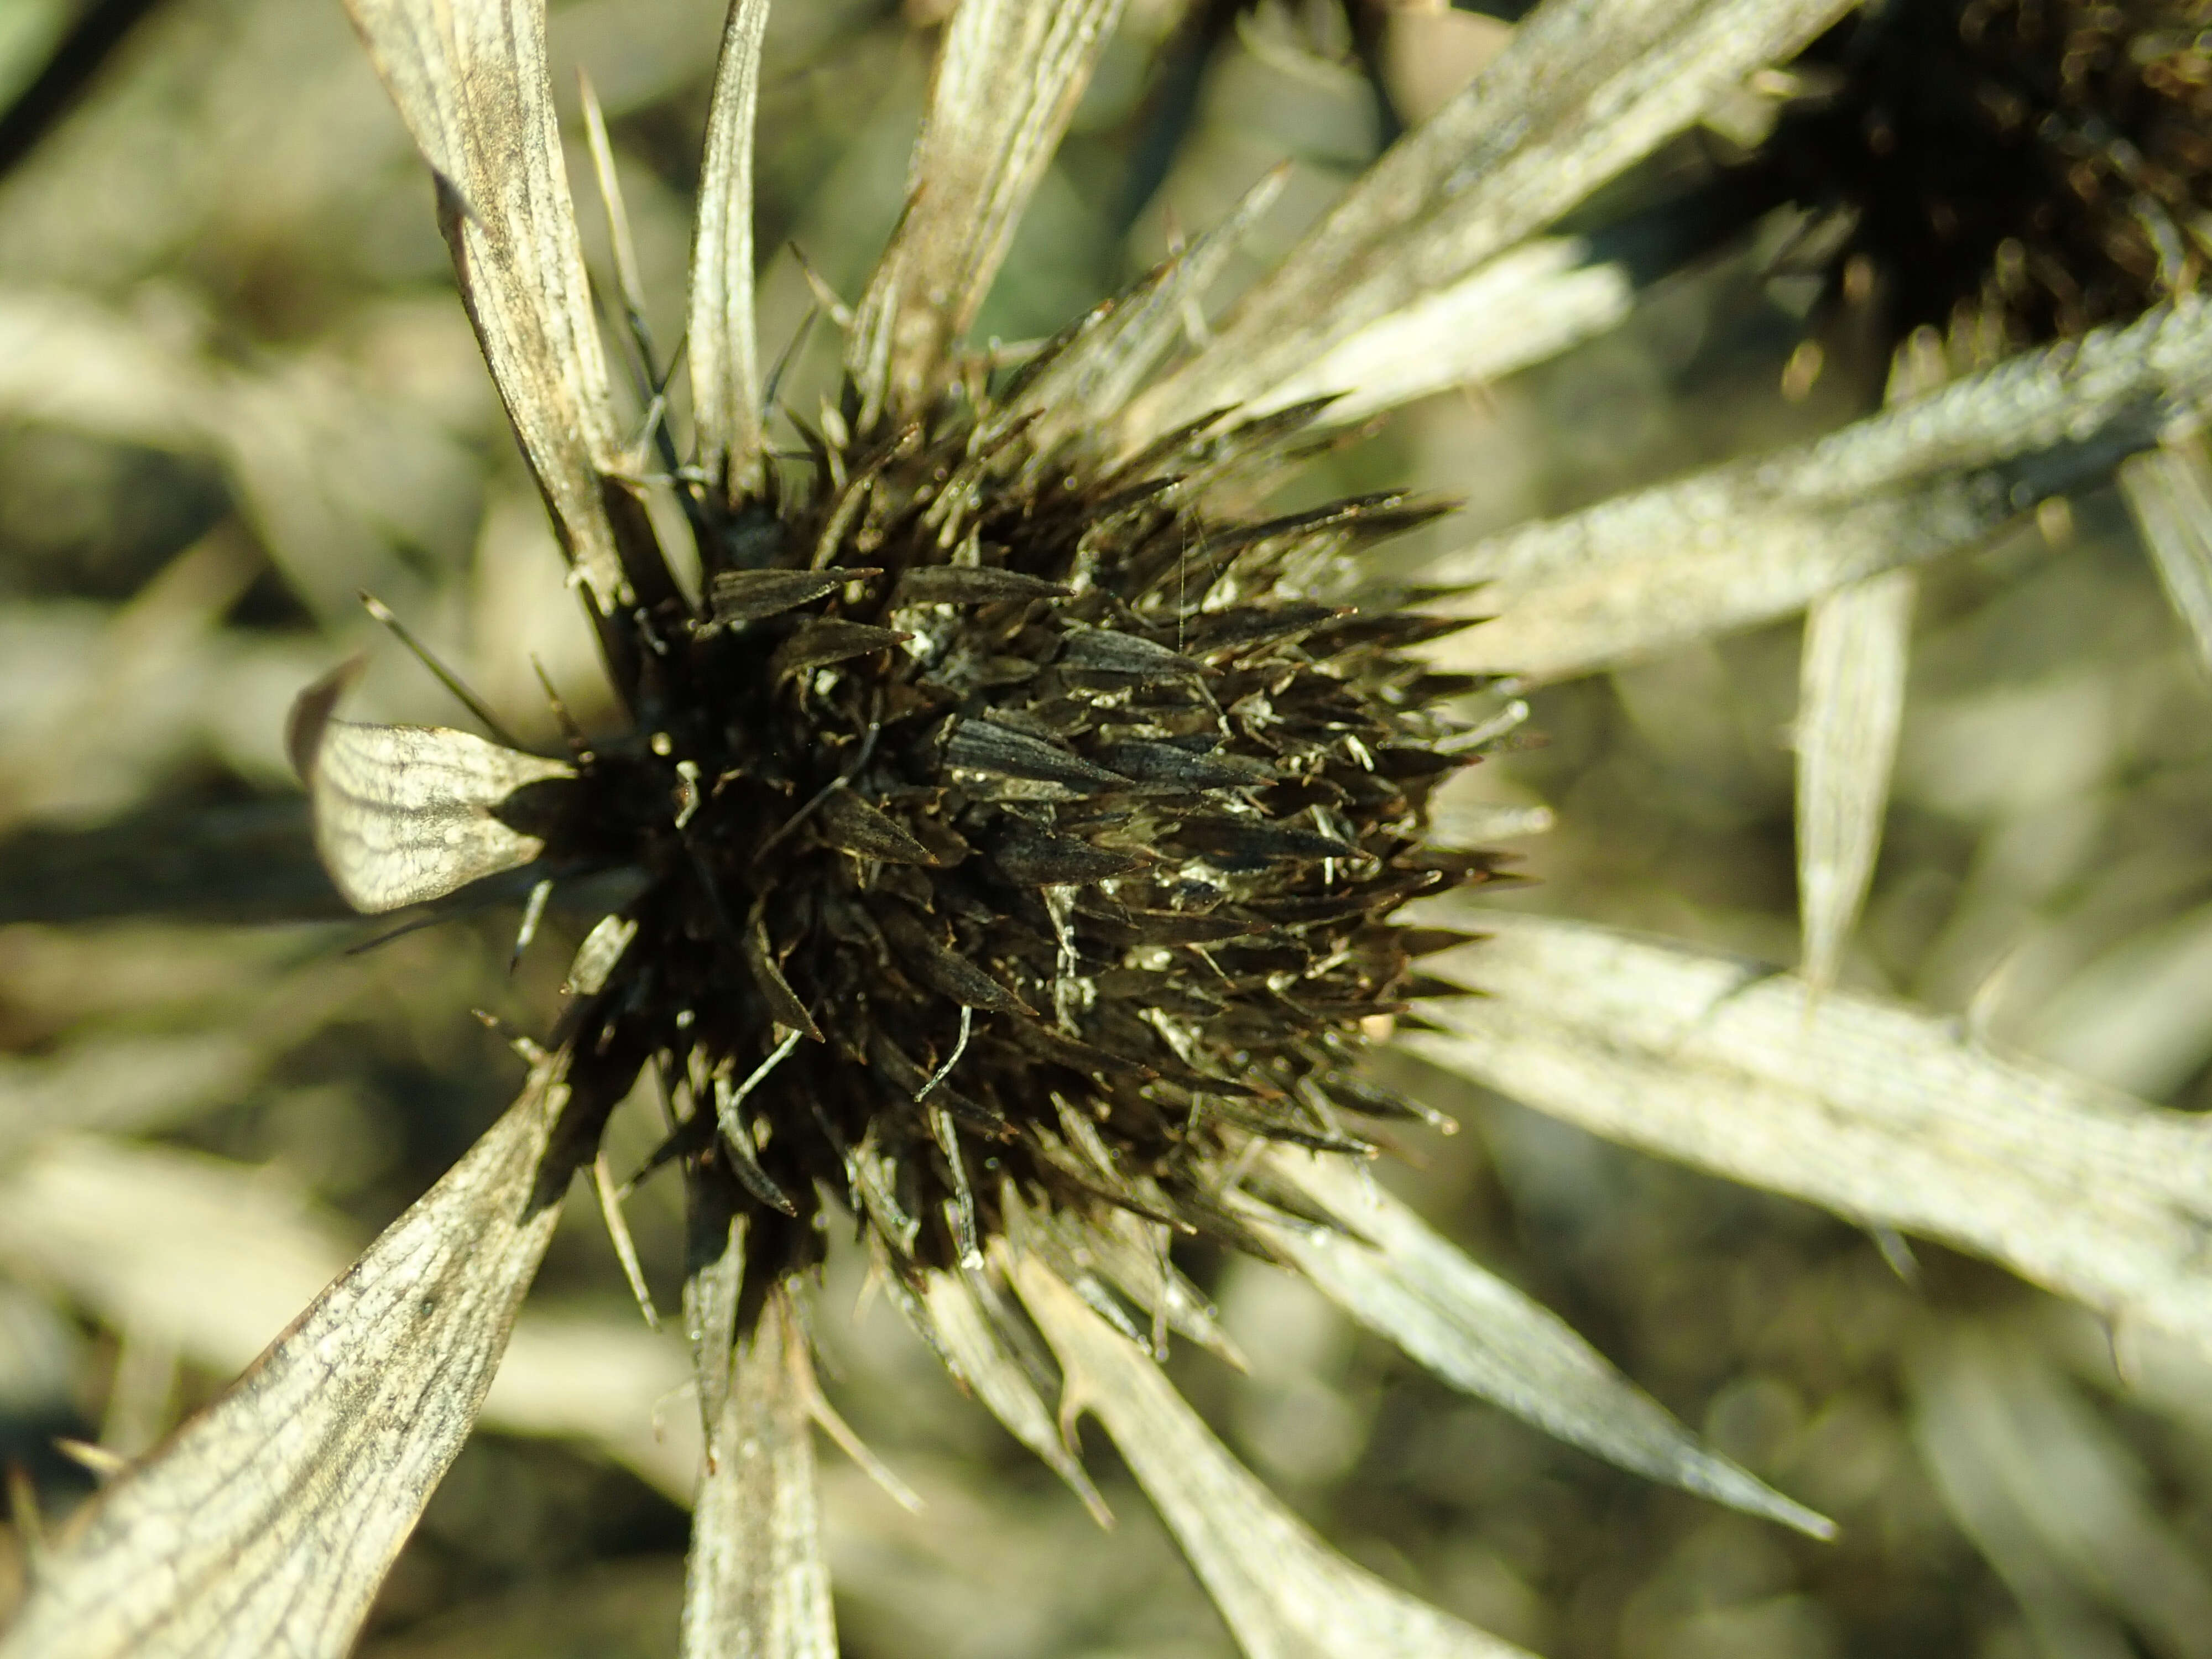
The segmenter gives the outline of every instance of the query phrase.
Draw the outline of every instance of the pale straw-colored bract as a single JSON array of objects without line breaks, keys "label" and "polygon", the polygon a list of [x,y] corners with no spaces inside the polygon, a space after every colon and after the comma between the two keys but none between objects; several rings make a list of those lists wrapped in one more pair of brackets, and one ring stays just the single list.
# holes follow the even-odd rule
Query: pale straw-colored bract
[{"label": "pale straw-colored bract", "polygon": [[[1693,948],[1443,901],[1413,921],[1495,936],[1439,960],[1437,973],[1483,995],[1428,999],[1395,1039],[1411,1053],[1605,1136],[1986,1255],[2109,1316],[2212,1342],[2200,1238],[2212,1215],[2212,1146],[2196,1122],[1987,1048],[1946,1023],[1832,984],[1872,859],[1902,691],[1906,568],[1972,542],[2139,450],[2122,475],[2179,608],[2203,638],[2211,538],[2203,466],[2179,445],[2212,389],[2212,307],[2184,299],[2135,323],[1954,380],[1810,445],[1705,472],[1462,549],[1431,571],[1442,613],[1504,617],[1428,647],[1445,666],[1553,679],[1814,605],[1800,732],[1807,973],[1780,975]],[[568,1183],[591,1158],[563,1139],[564,1058],[541,1054],[509,1112],[209,1407],[108,1486],[38,1560],[4,1659],[340,1653],[477,1415],[531,1422],[526,1385],[494,1385]],[[1331,391],[1362,415],[1550,350],[1619,314],[1623,280],[1543,234],[1566,210],[1832,21],[1836,0],[1552,0],[1474,84],[1389,154],[1279,266],[1163,371],[1099,353],[1079,417],[1131,450],[1211,408],[1273,408]],[[440,215],[483,352],[578,580],[608,609],[622,604],[633,483],[650,464],[619,436],[555,119],[537,0],[350,0],[356,24],[437,183]],[[1087,1492],[1062,1429],[1079,1413],[1101,1421],[1254,1659],[1516,1653],[1339,1557],[1233,1460],[1144,1350],[1094,1310],[1041,1219],[995,1242],[977,1280],[938,1273],[916,1301],[954,1374],[1017,1437]],[[1333,1226],[1253,1206],[1249,1222],[1318,1288],[1444,1380],[1631,1469],[1818,1534],[1828,1523],[1710,1450],[1549,1312],[1459,1254],[1342,1160],[1273,1150],[1271,1171]],[[959,348],[1117,16],[1114,0],[963,0],[947,23],[904,217],[849,322],[846,362],[866,411],[911,404]],[[837,1651],[817,1527],[812,1425],[833,1421],[813,1374],[800,1310],[781,1289],[740,1340],[735,1249],[686,1284],[703,1436],[682,1651],[823,1659]],[[538,847],[482,809],[564,769],[471,737],[331,724],[308,733],[325,859],[361,908],[401,906],[530,860]],[[732,501],[759,475],[765,442],[752,313],[751,139],[766,0],[734,0],[708,120],[686,339],[698,474]],[[2049,1402],[1996,1355],[1967,1347],[1929,1365],[1929,1432],[1995,1392],[2022,1438]],[[9,1174],[0,1236],[19,1259],[64,1234],[75,1169],[64,1148]],[[1061,1397],[1048,1400],[979,1312],[983,1296],[1017,1300],[1058,1363]],[[1958,1433],[1942,1438],[1942,1479],[1967,1494],[1985,1474]],[[644,1424],[590,1430],[663,1464]],[[1185,254],[1193,287],[1225,238]]]}]

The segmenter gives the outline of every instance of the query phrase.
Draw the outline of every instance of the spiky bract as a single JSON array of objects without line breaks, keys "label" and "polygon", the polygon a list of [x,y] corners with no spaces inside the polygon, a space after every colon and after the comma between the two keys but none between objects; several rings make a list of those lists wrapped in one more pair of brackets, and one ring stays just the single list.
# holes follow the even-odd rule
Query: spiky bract
[{"label": "spiky bract", "polygon": [[1015,1206],[1043,1217],[1091,1216],[1127,1238],[1128,1218],[1241,1238],[1219,1199],[1234,1152],[1255,1136],[1339,1148],[1359,1140],[1341,1115],[1399,1109],[1346,1075],[1363,1024],[1401,1008],[1419,939],[1384,920],[1407,897],[1489,876],[1491,859],[1424,846],[1425,805],[1435,782],[1472,758],[1434,700],[1468,684],[1429,676],[1395,649],[1449,625],[1342,604],[1349,554],[1437,510],[1389,495],[1274,518],[1224,517],[1200,504],[1268,477],[1310,442],[1311,406],[1250,420],[1207,419],[1134,457],[1107,461],[1080,434],[1047,441],[976,374],[944,390],[924,417],[888,417],[856,434],[857,398],[807,434],[811,453],[723,509],[711,489],[698,504],[704,599],[694,606],[657,572],[634,582],[659,594],[604,623],[612,659],[633,671],[636,740],[585,761],[553,850],[641,866],[649,884],[587,947],[566,1040],[608,1065],[602,1093],[646,1064],[660,1068],[678,1122],[663,1152],[749,1218],[747,1282],[764,1285],[819,1257],[818,1191],[840,1194],[896,1269],[971,1263]]}]

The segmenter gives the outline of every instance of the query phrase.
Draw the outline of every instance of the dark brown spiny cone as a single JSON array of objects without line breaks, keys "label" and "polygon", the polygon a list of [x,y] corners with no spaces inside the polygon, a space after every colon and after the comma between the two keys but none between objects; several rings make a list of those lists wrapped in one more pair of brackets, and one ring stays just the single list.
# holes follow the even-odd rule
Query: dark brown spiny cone
[{"label": "dark brown spiny cone", "polygon": [[1807,52],[1798,65],[1809,95],[1786,112],[1753,167],[1769,185],[1801,204],[1851,215],[1844,252],[1864,253],[1886,281],[1891,333],[1994,321],[2012,346],[2073,336],[2196,289],[2212,255],[2212,8],[2197,0],[1888,0],[1847,19]]},{"label": "dark brown spiny cone", "polygon": [[649,885],[587,945],[564,1039],[605,1066],[599,1091],[618,1091],[641,1065],[659,1070],[679,1123],[653,1163],[680,1159],[715,1209],[745,1215],[750,1295],[820,1255],[819,1191],[839,1194],[893,1267],[975,1265],[1014,1200],[1036,1210],[1136,1215],[1176,1230],[1243,1237],[1218,1200],[1233,1154],[1253,1137],[1346,1150],[1362,1143],[1347,1115],[1401,1109],[1344,1076],[1364,1024],[1403,1008],[1417,939],[1386,920],[1407,897],[1487,878],[1492,860],[1424,847],[1425,801],[1437,781],[1470,760],[1434,700],[1472,684],[1431,675],[1396,651],[1449,625],[1342,604],[1352,555],[1439,510],[1396,495],[1357,498],[1281,518],[1216,518],[1200,497],[1270,476],[1308,441],[1312,406],[1249,421],[1208,418],[1128,460],[1103,461],[1075,438],[1042,446],[980,377],[943,392],[926,417],[851,434],[856,399],[807,436],[811,456],[726,514],[699,508],[705,597],[696,609],[657,574],[633,585],[664,597],[606,622],[614,660],[635,665],[635,741],[583,757],[542,832],[554,857],[641,866]]}]

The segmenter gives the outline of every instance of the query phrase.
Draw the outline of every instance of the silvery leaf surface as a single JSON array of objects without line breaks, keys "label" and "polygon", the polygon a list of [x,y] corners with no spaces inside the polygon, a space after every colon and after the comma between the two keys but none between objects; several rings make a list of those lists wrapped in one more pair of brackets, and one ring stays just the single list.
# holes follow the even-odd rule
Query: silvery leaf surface
[{"label": "silvery leaf surface", "polygon": [[[1342,343],[1460,281],[1576,206],[1597,186],[1689,125],[1752,72],[1796,51],[1845,9],[1838,0],[1549,0],[1516,27],[1510,44],[1462,92],[1387,153],[1285,260],[1239,303],[1207,344],[1134,406],[1122,425],[1121,441],[1133,448],[1208,410],[1231,404],[1277,401],[1275,388],[1307,371]],[[1445,310],[1433,319],[1455,328],[1463,321]]]},{"label": "silvery leaf surface", "polygon": [[1471,1260],[1426,1226],[1412,1211],[1338,1159],[1277,1148],[1267,1158],[1268,1169],[1348,1229],[1348,1233],[1255,1218],[1264,1237],[1349,1315],[1388,1339],[1452,1385],[1503,1407],[1551,1433],[1627,1468],[1822,1537],[1833,1535],[1832,1523],[1775,1492],[1741,1468],[1708,1450],[1659,1404],[1628,1381],[1556,1315]]},{"label": "silvery leaf surface", "polygon": [[620,465],[604,354],[593,315],[548,75],[544,0],[347,0],[348,9],[416,144],[438,179],[441,216],[464,299],[511,421],[576,568],[606,610],[620,591],[623,570],[602,493],[602,478]]},{"label": "silvery leaf surface", "polygon": [[309,690],[295,707],[289,744],[295,765],[308,789],[317,850],[339,892],[359,911],[374,914],[441,897],[477,879],[528,864],[544,850],[543,839],[511,827],[494,814],[522,788],[574,777],[567,763],[522,753],[462,732],[444,728],[349,723],[328,717],[341,682],[333,678]]},{"label": "silvery leaf surface", "polygon": [[[106,1326],[153,1334],[199,1369],[224,1376],[243,1370],[345,1266],[352,1253],[342,1220],[316,1207],[272,1170],[97,1135],[70,1134],[45,1140],[0,1173],[0,1267],[31,1280],[57,1285]],[[678,1346],[628,1318],[539,1308],[520,1315],[479,1418],[483,1426],[510,1432],[588,1438],[678,1501],[688,1501],[696,1479],[697,1437],[680,1414],[655,1426],[655,1404],[686,1382],[688,1368]],[[179,1054],[174,1064],[189,1071],[192,1058]]]},{"label": "silvery leaf surface", "polygon": [[1591,258],[1588,243],[1582,238],[1547,237],[1525,241],[1454,283],[1425,294],[1333,345],[1316,359],[1255,397],[1249,406],[1255,413],[1336,394],[1322,416],[1329,423],[1351,422],[1455,386],[1493,380],[1547,359],[1612,327],[1627,317],[1635,296],[1631,279],[1621,264]]},{"label": "silvery leaf surface", "polygon": [[20,1616],[0,1640],[5,1659],[215,1659],[215,1656],[339,1656],[347,1651],[385,1573],[472,1426],[559,1212],[564,1171],[548,1164],[554,1125],[568,1094],[556,1064],[541,1067],[502,1119],[296,1321],[226,1393],[94,1499],[47,1558]]},{"label": "silvery leaf surface", "polygon": [[1032,1256],[1016,1256],[1009,1270],[1024,1304],[1050,1344],[1066,1378],[1063,1413],[1088,1412],[1103,1422],[1249,1659],[1522,1659],[1522,1650],[1474,1629],[1386,1583],[1333,1551],[1232,1457],[1148,1356],[1113,1328],[1060,1279]]},{"label": "silvery leaf surface", "polygon": [[920,396],[949,344],[966,331],[1003,261],[1028,200],[1042,177],[1121,9],[1121,0],[961,0],[944,33],[923,131],[913,155],[907,210],[859,307],[848,357],[870,413],[881,408],[887,395],[909,404]]},{"label": "silvery leaf surface", "polygon": [[732,0],[720,54],[710,109],[694,234],[686,343],[701,465],[731,495],[750,478],[757,465],[762,440],[753,295],[752,175],[762,39],[769,12],[768,0]]},{"label": "silvery leaf surface", "polygon": [[2150,445],[2172,417],[2212,398],[2212,302],[2191,297],[2066,344],[2021,356],[1816,440],[1769,456],[1729,463],[1556,519],[1493,534],[1432,564],[1422,580],[1470,590],[1437,608],[1444,614],[1502,617],[1424,647],[1421,654],[1456,672],[1507,672],[1538,680],[1559,678],[1792,612],[1819,592],[1981,541],[2054,493],[2104,476],[2124,455]]},{"label": "silvery leaf surface", "polygon": [[1893,570],[1817,595],[1808,611],[1801,661],[1799,705],[1795,733],[1796,757],[1796,851],[1805,978],[1816,988],[1833,984],[1870,883],[1881,839],[1905,701],[1915,573]]},{"label": "silvery leaf surface", "polygon": [[738,1346],[732,1380],[713,1432],[716,1453],[705,1467],[695,1504],[682,1626],[683,1659],[837,1659],[826,1571],[819,1547],[815,1462],[811,1441],[812,1378],[803,1334],[784,1292],[770,1295],[755,1328]]},{"label": "silvery leaf surface", "polygon": [[1595,927],[1437,900],[1408,906],[1407,920],[1455,925],[1488,936],[1480,945],[1424,959],[1424,969],[1487,994],[1420,1001],[1416,1011],[1439,1029],[1402,1032],[1396,1041],[1425,1060],[1605,1137],[1822,1206],[1864,1225],[1923,1235],[1990,1258],[2115,1320],[2138,1320],[2212,1344],[2212,1276],[2203,1270],[2202,1240],[2212,1214],[2212,1139],[2201,1119],[2158,1109],[2051,1066],[1983,1048],[1953,1021],[1840,989],[1816,994],[1799,979],[1739,958]]}]

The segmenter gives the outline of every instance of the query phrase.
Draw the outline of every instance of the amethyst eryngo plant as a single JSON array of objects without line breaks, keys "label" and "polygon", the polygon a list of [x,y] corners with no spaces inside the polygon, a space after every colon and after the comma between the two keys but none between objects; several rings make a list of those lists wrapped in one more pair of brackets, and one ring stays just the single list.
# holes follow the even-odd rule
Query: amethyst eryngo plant
[{"label": "amethyst eryngo plant", "polygon": [[[1328,423],[1511,359],[1498,337],[1589,286],[1527,239],[1834,21],[1833,0],[1563,0],[1537,10],[1470,90],[1404,140],[1207,334],[1188,326],[1266,184],[1221,227],[1008,369],[963,339],[1119,9],[1110,0],[963,0],[948,20],[904,216],[845,328],[842,384],[817,418],[769,443],[751,318],[750,131],[766,4],[732,5],[709,114],[685,339],[690,451],[654,415],[640,445],[619,432],[577,239],[532,0],[352,0],[355,19],[437,182],[440,213],[483,350],[562,542],[629,726],[549,758],[462,732],[347,722],[336,679],[302,697],[292,734],[330,872],[360,908],[396,909],[504,872],[633,872],[634,896],[587,936],[556,1024],[514,1107],[218,1401],[108,1489],[44,1560],[6,1655],[340,1652],[475,1416],[569,1184],[635,1080],[657,1080],[676,1120],[657,1163],[690,1206],[684,1304],[705,1438],[684,1613],[684,1651],[826,1656],[836,1650],[815,1528],[807,1291],[823,1252],[853,1244],[969,1391],[1089,1498],[1054,1406],[1098,1417],[1251,1654],[1495,1655],[1507,1649],[1339,1559],[1240,1469],[1167,1382],[1156,1358],[1171,1335],[1219,1340],[1173,1248],[1208,1237],[1290,1266],[1448,1380],[1629,1467],[1815,1533],[1826,1524],[1706,1450],[1552,1317],[1449,1249],[1358,1170],[1391,1117],[1423,1111],[1360,1080],[1358,1054],[1397,1018],[1401,1047],[1620,1137],[1990,1253],[2102,1307],[2200,1322],[2173,1126],[1972,1048],[1937,1021],[1696,953],[1465,906],[1492,863],[1437,842],[1429,798],[1498,728],[1462,720],[1437,620],[1487,599],[1406,615],[1358,592],[1356,554],[1431,510],[1389,495],[1281,516],[1259,507]],[[1660,629],[1717,625],[1854,573],[1868,546],[1970,538],[2043,465],[2137,430],[2199,372],[2203,315],[2179,303],[2057,363],[2033,357],[1838,437],[1828,451],[1692,491],[1690,520],[1784,532],[1716,599],[1638,566],[1616,580]],[[649,480],[673,486],[690,544],[678,557],[642,505]],[[1585,604],[1583,652],[1615,619]]]},{"label": "amethyst eryngo plant", "polygon": [[[1259,400],[1171,367],[1195,306],[1273,181],[1218,228],[1005,373],[960,343],[1119,10],[1113,0],[967,0],[947,23],[905,215],[846,329],[842,388],[787,454],[768,446],[751,318],[750,132],[765,3],[732,5],[709,119],[686,340],[694,453],[617,436],[531,0],[355,0],[354,18],[436,179],[440,214],[487,359],[552,514],[629,727],[550,759],[453,730],[365,726],[337,718],[343,675],[302,696],[291,735],[326,867],[358,908],[388,911],[512,869],[635,871],[636,893],[584,941],[556,1026],[516,1105],[224,1399],[106,1494],[40,1576],[7,1652],[335,1652],[349,1644],[382,1574],[472,1420],[569,1182],[641,1074],[658,1079],[676,1124],[653,1162],[686,1186],[690,1241],[684,1297],[706,1440],[684,1621],[685,1651],[826,1655],[836,1649],[814,1528],[805,1287],[826,1250],[856,1238],[926,1340],[1006,1427],[1097,1502],[1042,1386],[1101,1417],[1251,1652],[1488,1654],[1504,1647],[1334,1557],[1234,1465],[1156,1368],[1170,1334],[1220,1342],[1172,1247],[1211,1238],[1292,1264],[1459,1380],[1632,1466],[1816,1532],[1826,1524],[1697,1445],[1555,1322],[1467,1263],[1350,1172],[1378,1119],[1423,1114],[1358,1077],[1359,1051],[1421,988],[1414,958],[1462,935],[1397,921],[1405,903],[1487,880],[1489,856],[1430,844],[1428,796],[1495,734],[1449,712],[1468,682],[1433,673],[1407,649],[1455,624],[1352,599],[1358,553],[1436,511],[1394,494],[1272,515],[1254,506],[1311,447],[1328,398]],[[1832,8],[1797,4],[1724,10],[1727,52],[1744,68],[1791,47]],[[1697,100],[1631,56],[1646,117],[1621,157],[1695,113]],[[648,471],[672,480],[689,519],[690,558],[672,557],[641,503]],[[1395,284],[1401,250],[1370,231],[1371,282]]]}]

